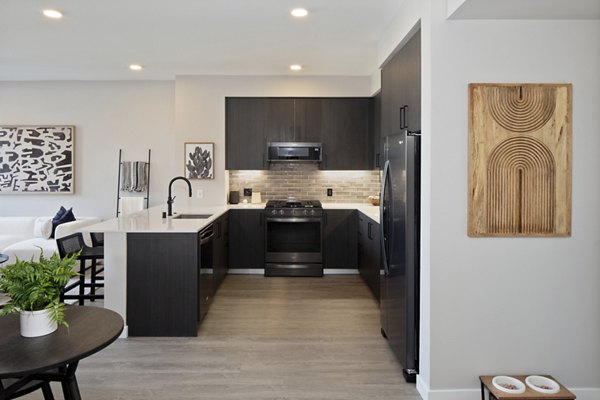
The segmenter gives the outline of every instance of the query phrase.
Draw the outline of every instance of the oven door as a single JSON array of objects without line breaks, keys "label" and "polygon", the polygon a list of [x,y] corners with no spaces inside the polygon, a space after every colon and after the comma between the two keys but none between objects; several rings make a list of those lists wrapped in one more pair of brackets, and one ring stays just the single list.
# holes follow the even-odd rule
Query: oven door
[{"label": "oven door", "polygon": [[323,259],[322,242],[322,217],[267,217],[265,220],[266,229],[265,230],[265,259],[266,263],[279,263],[302,264],[308,263],[315,264],[321,264]]}]

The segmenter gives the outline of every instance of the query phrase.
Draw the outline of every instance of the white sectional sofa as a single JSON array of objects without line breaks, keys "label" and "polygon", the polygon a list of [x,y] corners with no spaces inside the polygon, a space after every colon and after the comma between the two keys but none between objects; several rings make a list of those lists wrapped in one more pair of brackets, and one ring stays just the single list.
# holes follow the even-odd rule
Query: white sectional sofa
[{"label": "white sectional sofa", "polygon": [[[15,262],[16,258],[27,260],[33,258],[38,259],[42,250],[45,256],[49,256],[58,251],[55,238],[59,238],[66,236],[79,231],[85,226],[101,222],[101,218],[89,217],[79,218],[75,221],[65,223],[57,226],[54,238],[45,238],[45,233],[40,231],[40,226],[50,220],[50,226],[52,217],[0,217],[0,253],[7,254],[10,259],[5,263],[1,265],[4,266]],[[83,234],[87,245],[91,245],[89,238],[89,234]]]}]

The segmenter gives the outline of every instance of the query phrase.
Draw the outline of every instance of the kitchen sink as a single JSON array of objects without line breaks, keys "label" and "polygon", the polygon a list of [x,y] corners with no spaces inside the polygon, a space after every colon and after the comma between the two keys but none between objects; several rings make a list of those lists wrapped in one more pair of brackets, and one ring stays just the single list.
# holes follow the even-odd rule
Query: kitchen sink
[{"label": "kitchen sink", "polygon": [[211,214],[180,214],[173,217],[175,219],[207,219],[211,217],[213,215]]}]

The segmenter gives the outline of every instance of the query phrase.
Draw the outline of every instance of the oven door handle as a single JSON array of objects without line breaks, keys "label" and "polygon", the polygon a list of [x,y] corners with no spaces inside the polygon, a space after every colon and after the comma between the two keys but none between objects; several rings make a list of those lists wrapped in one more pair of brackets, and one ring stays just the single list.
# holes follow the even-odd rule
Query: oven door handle
[{"label": "oven door handle", "polygon": [[293,217],[273,218],[270,217],[266,218],[267,223],[268,222],[291,222],[295,223],[314,222],[321,222],[323,218],[317,217]]}]

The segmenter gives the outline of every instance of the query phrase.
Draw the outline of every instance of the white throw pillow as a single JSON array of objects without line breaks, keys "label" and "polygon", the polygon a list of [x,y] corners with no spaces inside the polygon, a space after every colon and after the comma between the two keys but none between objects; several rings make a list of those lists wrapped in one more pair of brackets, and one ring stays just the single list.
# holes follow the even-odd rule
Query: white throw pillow
[{"label": "white throw pillow", "polygon": [[46,239],[49,239],[52,232],[52,219],[48,217],[40,217],[35,220],[34,227],[34,237]]}]

